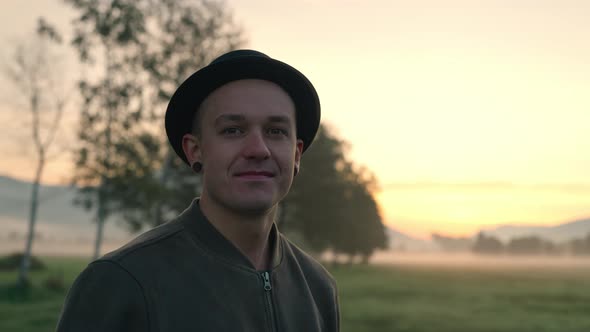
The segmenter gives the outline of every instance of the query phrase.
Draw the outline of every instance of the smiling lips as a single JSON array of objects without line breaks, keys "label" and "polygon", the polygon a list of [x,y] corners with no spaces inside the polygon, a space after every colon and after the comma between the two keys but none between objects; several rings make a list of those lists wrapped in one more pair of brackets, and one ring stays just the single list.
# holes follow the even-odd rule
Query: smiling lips
[{"label": "smiling lips", "polygon": [[246,171],[242,172],[239,172],[234,175],[242,179],[250,179],[254,180],[261,179],[266,179],[274,177],[274,173],[267,171]]}]

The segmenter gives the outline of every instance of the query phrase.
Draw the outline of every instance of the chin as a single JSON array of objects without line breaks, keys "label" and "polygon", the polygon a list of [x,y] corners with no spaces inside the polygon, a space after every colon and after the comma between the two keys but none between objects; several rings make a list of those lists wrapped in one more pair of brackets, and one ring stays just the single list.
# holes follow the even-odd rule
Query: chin
[{"label": "chin", "polygon": [[269,212],[279,203],[273,200],[265,199],[254,199],[252,200],[241,200],[232,204],[234,210],[247,215],[261,215],[265,214]]},{"label": "chin", "polygon": [[281,195],[277,190],[252,190],[252,188],[245,188],[248,190],[243,190],[243,188],[233,188],[233,190],[228,190],[212,192],[209,192],[211,198],[220,206],[239,215],[241,214],[251,216],[261,216],[270,212],[275,208],[280,201],[285,195]]}]

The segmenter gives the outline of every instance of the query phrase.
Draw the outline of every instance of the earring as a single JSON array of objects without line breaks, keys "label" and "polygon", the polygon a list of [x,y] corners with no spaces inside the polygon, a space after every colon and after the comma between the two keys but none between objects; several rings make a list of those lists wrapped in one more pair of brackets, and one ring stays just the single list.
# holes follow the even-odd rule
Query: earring
[{"label": "earring", "polygon": [[202,169],[202,165],[201,163],[197,161],[198,162],[193,163],[191,166],[192,170],[196,173],[200,173]]}]

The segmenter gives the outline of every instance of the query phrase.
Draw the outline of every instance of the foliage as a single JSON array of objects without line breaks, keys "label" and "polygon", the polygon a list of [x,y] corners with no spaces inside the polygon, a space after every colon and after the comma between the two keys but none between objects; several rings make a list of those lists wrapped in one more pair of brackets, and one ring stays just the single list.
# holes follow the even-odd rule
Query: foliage
[{"label": "foliage", "polygon": [[466,237],[451,237],[436,233],[432,233],[431,237],[434,243],[438,245],[442,251],[447,252],[455,252],[468,251],[473,245],[473,239]]},{"label": "foliage", "polygon": [[472,250],[477,253],[484,254],[499,254],[503,253],[511,255],[560,255],[564,254],[583,255],[590,255],[590,233],[583,238],[574,239],[561,243],[555,243],[537,236],[527,236],[512,238],[506,245],[496,238],[480,233],[473,245]]},{"label": "foliage", "polygon": [[511,239],[506,246],[506,252],[510,254],[522,255],[523,254],[554,254],[558,253],[557,246],[550,241],[541,238],[536,236],[527,236]]},{"label": "foliage", "polygon": [[577,255],[590,255],[590,233],[588,233],[585,238],[575,239],[571,240],[569,243],[570,250],[572,254]]},{"label": "foliage", "polygon": [[301,171],[296,177],[291,191],[284,202],[284,220],[280,226],[287,231],[299,233],[311,249],[319,252],[330,249],[337,253],[346,254],[350,256],[361,255],[365,262],[376,248],[384,248],[387,241],[378,206],[372,195],[372,191],[376,189],[376,180],[367,170],[357,169],[344,157],[345,143],[332,135],[323,125],[318,132],[314,143],[304,154],[301,163]]},{"label": "foliage", "polygon": [[[14,253],[6,256],[0,257],[0,271],[15,271],[19,268],[23,258],[23,253]],[[46,267],[44,263],[41,260],[34,256],[30,256],[30,265],[29,267],[31,271],[35,271],[44,270]]]},{"label": "foliage", "polygon": [[60,272],[52,274],[42,281],[42,286],[45,288],[51,291],[62,291],[66,290],[64,282],[64,278],[63,273],[61,270]]},{"label": "foliage", "polygon": [[158,110],[154,114],[156,118],[161,119],[165,106],[172,96],[177,87],[192,73],[209,63],[216,57],[226,52],[236,48],[244,43],[241,29],[234,24],[230,11],[219,1],[158,0],[147,1],[145,17],[147,32],[141,37],[145,40],[138,45],[141,49],[141,62],[149,81],[146,87],[151,91],[151,101],[156,105]]},{"label": "foliage", "polygon": [[[162,123],[165,108],[176,88],[192,73],[206,65],[216,57],[240,46],[243,42],[241,29],[234,24],[230,11],[219,1],[187,1],[167,0],[155,1],[151,0],[149,4],[146,16],[148,30],[144,42],[140,43],[142,68],[146,76],[145,92],[152,107],[149,118]],[[156,175],[157,187],[153,187],[157,200],[151,205],[150,216],[138,220],[144,225],[153,226],[158,225],[184,210],[189,202],[198,194],[200,186],[200,178],[191,171],[176,155],[169,145],[163,133],[156,133],[160,141],[160,164]],[[132,223],[129,218],[125,218],[135,231],[141,227],[140,223]],[[141,207],[130,209],[124,204],[125,209],[137,214]]]},{"label": "foliage", "polygon": [[[177,161],[162,132],[163,114],[167,103],[176,87],[190,74],[205,65],[214,57],[237,46],[242,42],[240,30],[233,24],[231,16],[219,1],[125,0],[95,1],[67,0],[80,14],[74,23],[76,33],[72,44],[78,49],[81,60],[103,74],[102,79],[83,80],[79,87],[84,99],[77,164],[76,182],[84,185],[78,202],[89,208],[97,207],[97,219],[104,219],[113,215],[124,220],[130,230],[137,231],[143,227],[156,225],[185,209],[189,201],[196,195],[199,181],[189,169]],[[154,126],[154,120],[161,125]]]},{"label": "foliage", "polygon": [[480,232],[477,237],[474,244],[472,249],[475,253],[484,254],[499,254],[504,252],[504,246],[502,242],[496,238],[492,236],[488,236],[481,232]]},{"label": "foliage", "polygon": [[[146,128],[137,123],[142,117],[143,107],[142,90],[139,71],[141,67],[138,58],[140,50],[136,43],[140,41],[141,34],[145,32],[145,24],[140,3],[126,0],[98,1],[67,0],[78,12],[79,16],[73,21],[74,33],[72,44],[77,50],[81,61],[90,69],[99,74],[81,79],[79,86],[82,101],[74,181],[83,186],[76,202],[89,209],[94,207],[96,211],[97,232],[94,257],[99,257],[104,223],[108,217],[118,210],[116,196],[118,187],[116,178],[119,173],[131,174],[136,174],[118,168],[132,166],[121,151],[136,150],[148,150],[151,146],[142,146],[147,140],[136,140],[146,134]],[[136,176],[140,178],[145,176],[140,173]],[[135,151],[131,155],[141,155]]]}]

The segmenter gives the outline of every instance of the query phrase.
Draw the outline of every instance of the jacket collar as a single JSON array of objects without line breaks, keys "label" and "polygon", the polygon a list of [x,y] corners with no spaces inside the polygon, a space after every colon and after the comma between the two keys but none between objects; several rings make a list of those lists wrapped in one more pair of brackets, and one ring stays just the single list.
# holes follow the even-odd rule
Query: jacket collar
[{"label": "jacket collar", "polygon": [[[199,206],[199,200],[197,197],[191,204],[179,217],[180,221],[189,232],[193,238],[215,257],[232,265],[240,266],[248,269],[255,270],[255,268],[249,260],[235,245],[221,234],[209,221],[202,212]],[[273,223],[269,236],[271,255],[271,269],[277,268],[281,261],[282,253],[280,248],[279,233],[276,224]]]}]

